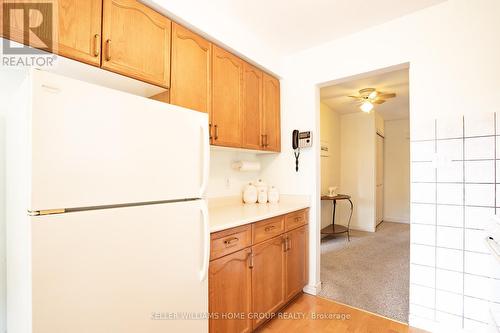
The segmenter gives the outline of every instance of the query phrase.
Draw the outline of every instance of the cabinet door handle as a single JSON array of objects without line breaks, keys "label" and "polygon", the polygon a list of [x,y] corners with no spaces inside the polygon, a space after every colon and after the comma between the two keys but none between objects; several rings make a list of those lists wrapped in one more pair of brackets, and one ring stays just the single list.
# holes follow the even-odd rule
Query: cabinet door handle
[{"label": "cabinet door handle", "polygon": [[209,139],[212,140],[212,125],[213,124],[209,123]]},{"label": "cabinet door handle", "polygon": [[214,125],[215,132],[214,137],[215,140],[218,140],[218,125]]},{"label": "cabinet door handle", "polygon": [[106,61],[110,61],[111,59],[111,41],[109,38],[106,42]]},{"label": "cabinet door handle", "polygon": [[287,251],[289,251],[292,247],[291,243],[292,243],[288,236],[287,237]]},{"label": "cabinet door handle", "polygon": [[286,252],[288,248],[288,237],[284,237],[282,241],[284,246],[283,252]]},{"label": "cabinet door handle", "polygon": [[94,56],[97,57],[99,56],[100,52],[100,36],[99,34],[95,34],[94,37]]},{"label": "cabinet door handle", "polygon": [[277,227],[274,225],[270,225],[272,226],[268,226],[265,228],[265,232],[267,232],[271,231]]},{"label": "cabinet door handle", "polygon": [[268,135],[266,134],[264,135],[265,141],[264,147],[266,147],[266,148],[269,146],[268,141]]},{"label": "cabinet door handle", "polygon": [[251,253],[248,253],[249,264],[249,268],[251,269],[255,266],[254,265],[253,253],[249,252]]},{"label": "cabinet door handle", "polygon": [[224,242],[225,246],[227,247],[231,247],[236,245],[236,244],[239,240],[239,238],[235,237],[231,237],[233,238],[226,239]]},{"label": "cabinet door handle", "polygon": [[263,134],[261,134],[261,146],[264,147],[265,147],[265,143],[264,139],[265,135]]}]

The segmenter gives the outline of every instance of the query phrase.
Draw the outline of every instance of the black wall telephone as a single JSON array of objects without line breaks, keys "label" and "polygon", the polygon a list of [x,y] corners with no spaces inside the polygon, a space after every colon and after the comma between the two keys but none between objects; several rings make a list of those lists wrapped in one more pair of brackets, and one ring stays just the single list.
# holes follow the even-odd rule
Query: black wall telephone
[{"label": "black wall telephone", "polygon": [[292,135],[292,147],[294,151],[295,161],[295,169],[297,173],[299,169],[299,167],[300,147],[299,146],[299,130],[293,130]]}]

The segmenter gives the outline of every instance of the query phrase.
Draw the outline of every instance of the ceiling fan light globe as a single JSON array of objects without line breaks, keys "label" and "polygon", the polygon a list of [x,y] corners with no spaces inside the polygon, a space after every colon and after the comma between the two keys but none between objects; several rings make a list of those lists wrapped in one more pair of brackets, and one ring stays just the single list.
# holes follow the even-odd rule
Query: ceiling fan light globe
[{"label": "ceiling fan light globe", "polygon": [[372,110],[374,106],[372,106],[374,105],[370,102],[367,101],[363,103],[360,107],[360,108],[363,112],[368,113]]}]

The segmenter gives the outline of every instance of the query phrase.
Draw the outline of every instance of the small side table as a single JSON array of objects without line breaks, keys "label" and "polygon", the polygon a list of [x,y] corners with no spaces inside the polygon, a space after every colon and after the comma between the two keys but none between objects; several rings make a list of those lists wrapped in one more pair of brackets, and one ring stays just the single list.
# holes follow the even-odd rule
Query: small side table
[{"label": "small side table", "polygon": [[[321,200],[332,201],[333,203],[333,207],[332,224],[326,227],[321,230],[321,234],[325,234],[330,235],[338,234],[347,233],[347,238],[350,242],[350,224],[353,212],[353,204],[349,195],[340,194],[335,196],[330,196],[326,195],[321,197]],[[350,204],[350,213],[348,221],[347,227],[340,225],[335,225],[335,220],[336,204],[338,200],[348,200]]]}]

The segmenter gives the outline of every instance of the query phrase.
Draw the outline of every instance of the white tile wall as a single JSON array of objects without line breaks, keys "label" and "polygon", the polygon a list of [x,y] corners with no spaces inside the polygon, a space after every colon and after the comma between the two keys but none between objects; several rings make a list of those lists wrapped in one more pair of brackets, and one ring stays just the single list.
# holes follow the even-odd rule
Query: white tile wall
[{"label": "white tile wall", "polygon": [[411,220],[413,223],[428,224],[435,224],[436,216],[436,205],[432,204],[418,204],[412,203],[410,212],[411,216]]},{"label": "white tile wall", "polygon": [[436,267],[446,269],[462,272],[464,268],[463,251],[459,250],[446,249],[440,248],[436,248]]},{"label": "white tile wall", "polygon": [[451,292],[461,294],[463,290],[463,274],[459,272],[449,271],[450,270],[436,269],[436,288],[442,290]]},{"label": "white tile wall", "polygon": [[488,160],[486,161],[469,161],[465,162],[465,182],[480,183],[495,183],[495,160]]},{"label": "white tile wall", "polygon": [[[437,204],[452,204],[459,205],[463,204],[464,195],[463,194],[463,184],[455,184],[437,183]],[[431,185],[430,183],[426,185]]]},{"label": "white tile wall", "polygon": [[463,228],[443,227],[437,227],[437,233],[436,246],[445,248],[454,249],[463,249],[464,240],[463,233]]},{"label": "white tile wall", "polygon": [[438,290],[436,290],[436,309],[444,312],[460,316],[464,315],[463,314],[463,296],[459,294]]},{"label": "white tile wall", "polygon": [[480,229],[484,229],[489,222],[490,217],[495,214],[495,208],[473,207],[465,207],[465,227],[467,228]]},{"label": "white tile wall", "polygon": [[431,162],[412,162],[412,171],[411,176],[412,182],[434,182],[436,179],[436,175],[434,164]]},{"label": "white tile wall", "polygon": [[[488,318],[488,305],[493,304],[500,306],[500,295],[491,295],[492,286],[500,291],[500,266],[487,251],[484,244],[484,230],[492,217],[500,206],[500,170],[500,119],[493,113],[478,113],[473,115],[436,120],[427,124],[429,128],[417,130],[419,138],[412,136],[412,161],[428,161],[412,163],[411,206],[411,222],[410,317],[439,322],[449,327],[464,328],[474,332],[484,329]],[[427,140],[418,142],[414,140]]]},{"label": "white tile wall", "polygon": [[465,184],[465,204],[468,205],[476,206],[495,207],[495,184]]},{"label": "white tile wall", "polygon": [[411,236],[411,242],[417,244],[431,245],[432,247],[436,241],[435,237],[436,233],[436,228],[434,225],[416,224],[411,224],[410,234]]},{"label": "white tile wall", "polygon": [[495,137],[480,137],[478,138],[465,138],[465,160],[480,159],[495,159]]},{"label": "white tile wall", "polygon": [[435,267],[424,266],[416,264],[411,264],[410,268],[411,274],[410,279],[410,283],[423,286],[434,288],[435,286]]},{"label": "white tile wall", "polygon": [[459,206],[439,205],[437,208],[437,225],[459,227],[463,227],[464,221],[464,211],[463,206]]}]

